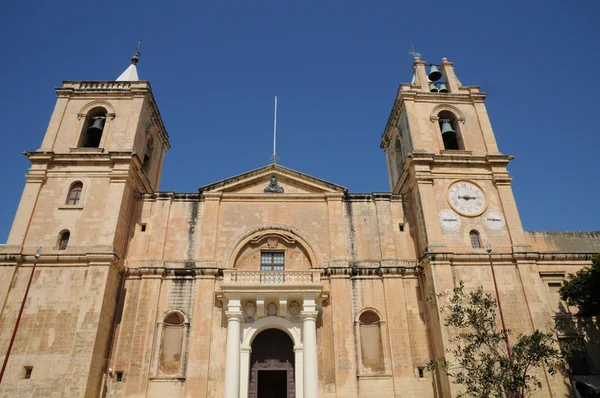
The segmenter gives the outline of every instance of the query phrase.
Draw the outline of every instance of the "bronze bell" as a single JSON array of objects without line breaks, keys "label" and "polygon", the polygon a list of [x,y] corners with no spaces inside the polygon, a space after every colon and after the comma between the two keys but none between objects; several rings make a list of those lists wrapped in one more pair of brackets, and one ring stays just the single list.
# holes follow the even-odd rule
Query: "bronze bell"
[{"label": "bronze bell", "polygon": [[439,92],[444,93],[448,93],[449,91],[446,85],[447,84],[441,83],[439,86]]},{"label": "bronze bell", "polygon": [[444,148],[447,150],[458,150],[459,148],[456,131],[454,130],[450,121],[448,120],[443,120],[441,127],[441,131],[444,144]]},{"label": "bronze bell", "polygon": [[437,85],[433,83],[430,83],[429,86],[430,92],[435,93],[439,91]]},{"label": "bronze bell", "polygon": [[92,125],[86,130],[91,133],[101,133],[103,130],[105,121],[105,117],[94,117],[96,118],[92,118]]},{"label": "bronze bell", "polygon": [[84,147],[99,147],[105,122],[105,117],[91,117],[92,124],[87,128],[83,144]]},{"label": "bronze bell", "polygon": [[434,81],[436,81],[442,78],[442,74],[438,69],[436,65],[432,65],[430,69],[430,72],[428,76],[429,80]]},{"label": "bronze bell", "polygon": [[451,134],[456,135],[456,133],[451,124],[450,121],[444,121],[442,122],[441,131],[442,135],[447,134]]}]

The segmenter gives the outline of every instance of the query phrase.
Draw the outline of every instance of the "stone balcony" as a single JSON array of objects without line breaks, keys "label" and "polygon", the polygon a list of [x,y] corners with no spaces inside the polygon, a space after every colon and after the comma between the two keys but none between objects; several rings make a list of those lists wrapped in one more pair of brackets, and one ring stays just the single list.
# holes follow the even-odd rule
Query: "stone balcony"
[{"label": "stone balcony", "polygon": [[273,284],[290,285],[320,284],[320,270],[296,271],[251,271],[223,270],[223,284],[252,285]]},{"label": "stone balcony", "polygon": [[242,299],[259,299],[262,297],[268,297],[278,301],[284,297],[291,298],[296,298],[300,300],[305,296],[318,297],[324,297],[323,285],[321,279],[321,270],[291,271],[244,271],[232,269],[223,270],[223,277],[218,295],[224,297],[229,297],[236,296]]}]

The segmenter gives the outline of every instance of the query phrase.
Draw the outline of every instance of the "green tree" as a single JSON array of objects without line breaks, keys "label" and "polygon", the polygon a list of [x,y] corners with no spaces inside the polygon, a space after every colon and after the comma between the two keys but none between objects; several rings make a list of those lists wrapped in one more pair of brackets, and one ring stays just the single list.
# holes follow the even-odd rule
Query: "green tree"
[{"label": "green tree", "polygon": [[600,316],[600,253],[592,257],[592,265],[582,269],[575,274],[569,274],[567,280],[563,284],[559,291],[562,300],[566,302],[569,306],[577,307],[578,311],[577,316],[581,317]]},{"label": "green tree", "polygon": [[547,371],[553,375],[563,360],[558,343],[553,333],[535,330],[532,334],[519,334],[511,347],[512,355],[508,353],[506,344],[510,331],[503,331],[497,325],[496,300],[481,287],[474,291],[466,292],[462,282],[454,290],[448,305],[441,307],[441,312],[446,314],[445,325],[450,328],[453,347],[447,351],[454,356],[456,364],[450,363],[444,358],[432,361],[428,365],[428,371],[436,370],[447,373],[455,383],[463,386],[463,390],[457,397],[491,398],[504,397],[528,397],[540,380],[531,372],[545,364]]}]

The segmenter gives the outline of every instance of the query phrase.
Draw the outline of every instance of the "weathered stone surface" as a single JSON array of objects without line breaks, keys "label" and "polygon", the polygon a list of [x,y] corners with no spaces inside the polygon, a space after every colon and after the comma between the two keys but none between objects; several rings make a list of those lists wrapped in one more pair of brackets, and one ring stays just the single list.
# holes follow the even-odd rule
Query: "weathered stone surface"
[{"label": "weathered stone surface", "polygon": [[[0,396],[74,397],[222,397],[225,390],[227,324],[231,316],[240,320],[240,392],[248,393],[252,339],[265,328],[282,328],[294,342],[296,397],[303,394],[303,318],[316,315],[318,390],[321,397],[452,397],[458,390],[447,378],[423,370],[430,359],[444,356],[451,343],[437,309],[443,302],[425,300],[437,293],[449,292],[460,282],[494,292],[487,250],[472,247],[469,231],[478,230],[481,246],[490,243],[505,319],[513,334],[548,328],[560,306],[555,286],[564,276],[590,264],[590,254],[600,251],[600,232],[524,232],[505,167],[511,158],[499,153],[479,88],[460,84],[449,61],[441,66],[451,92],[445,95],[428,93],[424,62],[415,60],[415,84],[402,84],[381,141],[388,161],[391,193],[351,194],[344,187],[273,164],[200,188],[198,193],[158,192],[163,159],[170,143],[147,82],[64,82],[41,149],[28,154],[32,164],[7,245],[0,247],[0,354],[6,351],[38,246],[42,251],[7,370],[0,388]],[[500,211],[506,224],[495,231],[486,226],[483,215],[460,217],[460,228],[450,231],[440,226],[439,213],[449,208],[447,188],[458,179],[475,182],[485,194],[486,208]],[[376,314],[382,358],[376,358],[377,370],[362,364],[361,316],[365,312]],[[98,106],[106,107],[107,120],[99,148],[76,148],[87,111]],[[452,112],[460,138],[460,150],[445,150],[439,127],[439,112]],[[564,396],[568,391],[562,377],[539,373],[542,384],[538,397]],[[169,333],[169,365],[160,364],[166,317],[173,312],[185,320],[177,333]],[[284,269],[261,270],[262,255],[280,252]],[[84,183],[80,204],[65,205],[69,190],[75,180]],[[58,234],[70,230],[68,249],[58,248]],[[143,163],[148,137],[154,137],[150,162]],[[263,192],[274,176],[283,192]],[[599,354],[589,360],[593,372],[600,373]],[[24,366],[34,366],[30,379],[23,379]]]}]

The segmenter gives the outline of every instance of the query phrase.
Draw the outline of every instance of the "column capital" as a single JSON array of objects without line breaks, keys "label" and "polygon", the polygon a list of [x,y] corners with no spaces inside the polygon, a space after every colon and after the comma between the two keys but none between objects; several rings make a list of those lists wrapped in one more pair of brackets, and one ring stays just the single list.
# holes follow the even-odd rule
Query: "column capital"
[{"label": "column capital", "polygon": [[301,317],[303,321],[310,320],[316,320],[318,316],[318,311],[302,311],[301,313]]},{"label": "column capital", "polygon": [[241,322],[242,320],[242,312],[240,311],[226,311],[225,314],[227,318],[228,322],[231,321],[236,321]]}]

